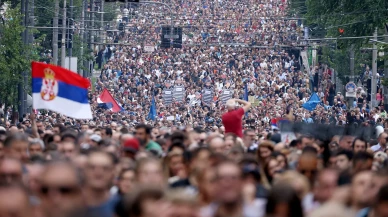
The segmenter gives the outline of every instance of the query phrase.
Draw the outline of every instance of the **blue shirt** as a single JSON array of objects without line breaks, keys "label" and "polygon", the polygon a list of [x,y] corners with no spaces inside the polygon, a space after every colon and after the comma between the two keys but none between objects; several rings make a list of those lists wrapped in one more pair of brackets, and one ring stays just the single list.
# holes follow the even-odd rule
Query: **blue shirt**
[{"label": "blue shirt", "polygon": [[119,201],[119,197],[113,197],[109,199],[109,200],[102,204],[98,206],[88,207],[87,210],[87,215],[85,216],[92,217],[113,217],[114,215],[114,210],[116,205]]}]

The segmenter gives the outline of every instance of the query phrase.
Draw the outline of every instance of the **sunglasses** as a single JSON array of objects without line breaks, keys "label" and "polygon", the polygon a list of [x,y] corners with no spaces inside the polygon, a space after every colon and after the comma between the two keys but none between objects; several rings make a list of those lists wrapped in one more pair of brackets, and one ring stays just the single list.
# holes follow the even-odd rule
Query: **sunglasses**
[{"label": "sunglasses", "polygon": [[79,188],[75,186],[43,186],[40,188],[40,192],[44,195],[48,195],[50,193],[48,192],[53,192],[53,191],[61,194],[62,195],[70,195],[78,192],[79,190]]}]

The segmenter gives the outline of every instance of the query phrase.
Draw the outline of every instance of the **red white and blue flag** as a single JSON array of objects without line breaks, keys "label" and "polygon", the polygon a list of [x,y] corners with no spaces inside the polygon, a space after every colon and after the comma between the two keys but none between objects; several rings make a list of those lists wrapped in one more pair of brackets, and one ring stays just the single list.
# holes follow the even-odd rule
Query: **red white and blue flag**
[{"label": "red white and blue flag", "polygon": [[113,112],[119,112],[124,110],[117,102],[112,96],[109,91],[105,88],[98,98],[97,97],[97,102],[98,102],[100,107],[104,108],[109,109]]},{"label": "red white and blue flag", "polygon": [[32,62],[32,84],[33,106],[34,109],[46,109],[58,112],[69,117],[79,119],[92,119],[92,113],[88,98],[88,89],[90,85],[90,81],[69,70],[53,65],[36,62]]}]

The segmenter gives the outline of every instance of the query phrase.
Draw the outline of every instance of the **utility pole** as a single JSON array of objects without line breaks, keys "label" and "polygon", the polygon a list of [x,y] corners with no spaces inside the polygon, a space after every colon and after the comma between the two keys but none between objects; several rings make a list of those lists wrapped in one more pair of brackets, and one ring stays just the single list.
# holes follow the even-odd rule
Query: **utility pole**
[{"label": "utility pole", "polygon": [[[355,52],[354,50],[354,46],[352,43],[350,50],[350,77],[349,81],[352,82],[354,82],[354,66],[355,68],[354,61]],[[354,99],[353,97],[348,97],[348,108],[351,109],[353,107]]]},{"label": "utility pole", "polygon": [[53,21],[53,37],[52,41],[53,53],[53,63],[54,65],[58,65],[58,25],[59,7],[59,0],[55,0],[54,18]]},{"label": "utility pole", "polygon": [[[388,113],[388,87],[386,86],[384,86],[384,108]],[[388,60],[387,57],[384,61],[384,80],[388,80]],[[385,35],[388,35],[388,23],[386,23],[385,26]],[[388,36],[385,36],[384,39],[385,42],[388,43]],[[385,55],[387,55],[386,53]]]},{"label": "utility pole", "polygon": [[[69,23],[69,27],[70,27],[68,31],[69,31],[69,35],[68,33],[69,39],[68,38],[69,42],[68,41],[69,48],[69,57],[72,57],[72,45],[70,45],[70,34],[72,33],[73,29],[72,27],[74,26],[70,26],[70,21]],[[74,25],[73,9],[73,0],[70,0],[70,17],[72,20],[72,24]]]},{"label": "utility pole", "polygon": [[[34,21],[35,17],[34,16],[34,10],[35,8],[34,4],[34,0],[30,0],[31,7],[30,5],[29,9],[30,7],[30,13],[29,26],[33,26],[35,25]],[[34,40],[34,36],[32,33],[28,35],[30,36],[29,39],[29,43],[32,44]]]},{"label": "utility pole", "polygon": [[103,28],[104,30],[103,26],[104,28],[104,1],[101,1],[101,6],[100,10],[101,14],[101,20],[100,35],[100,43],[104,43],[103,38],[104,33]]},{"label": "utility pole", "polygon": [[[84,47],[83,48],[84,41],[84,37],[85,19],[85,8],[86,0],[82,0],[82,4],[81,19],[81,27],[80,36],[81,40],[80,55],[81,60],[83,59]],[[86,75],[84,73],[83,67],[80,67],[80,75],[86,77]],[[84,63],[84,61],[81,62]],[[83,63],[82,65],[84,65]]]},{"label": "utility pole", "polygon": [[[18,97],[19,105],[18,107],[19,119],[23,117],[23,116],[26,112],[27,98],[26,94],[25,87],[27,84],[27,73],[24,71],[19,73],[21,74],[21,79],[19,80],[18,87]],[[21,3],[21,11],[23,15],[22,24],[24,26],[28,26],[28,22],[30,18],[29,15],[28,0],[22,0]],[[28,34],[28,29],[26,28],[22,34],[22,39],[24,44],[28,44],[29,39]]]},{"label": "utility pole", "polygon": [[[94,28],[94,15],[95,9],[94,4],[94,0],[90,0],[90,17],[91,23],[89,28]],[[89,44],[91,51],[91,56],[94,57],[94,36],[95,32],[93,31],[92,31],[90,33],[90,44]],[[89,76],[93,76],[94,66],[94,61],[92,60],[93,61],[89,61]]]},{"label": "utility pole", "polygon": [[61,66],[65,68],[66,67],[65,63],[66,55],[66,25],[67,27],[66,22],[67,20],[66,15],[66,0],[64,0],[63,5],[63,18],[62,23],[63,23],[62,27],[62,31],[61,50]]},{"label": "utility pole", "polygon": [[377,81],[376,77],[377,73],[377,47],[376,43],[377,39],[377,28],[376,28],[373,36],[374,41],[375,41],[373,45],[372,64],[372,70],[371,89],[371,97],[370,108],[371,110],[375,106],[376,99],[377,85]]}]

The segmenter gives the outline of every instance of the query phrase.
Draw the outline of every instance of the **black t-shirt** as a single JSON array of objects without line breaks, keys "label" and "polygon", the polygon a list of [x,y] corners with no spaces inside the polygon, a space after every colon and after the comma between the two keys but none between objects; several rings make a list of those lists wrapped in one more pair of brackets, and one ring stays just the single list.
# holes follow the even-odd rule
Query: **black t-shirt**
[{"label": "black t-shirt", "polygon": [[181,188],[190,187],[191,185],[190,181],[188,180],[190,179],[181,179],[183,180],[179,180],[171,184],[170,185],[171,188]]}]

